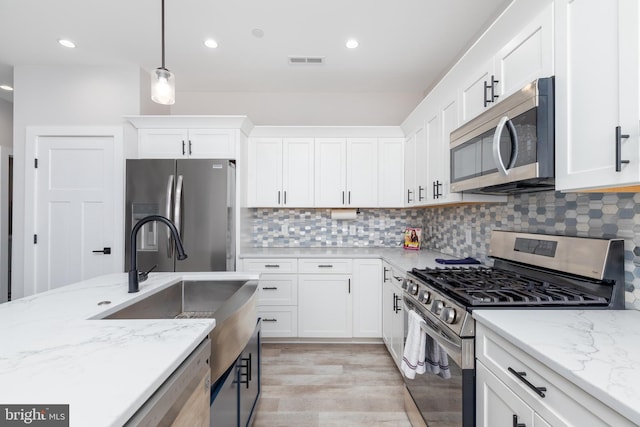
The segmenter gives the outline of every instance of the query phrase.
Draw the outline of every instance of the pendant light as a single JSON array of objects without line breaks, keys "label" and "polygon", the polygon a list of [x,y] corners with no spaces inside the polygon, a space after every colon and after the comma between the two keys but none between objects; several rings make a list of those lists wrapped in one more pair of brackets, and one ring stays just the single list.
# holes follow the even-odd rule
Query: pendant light
[{"label": "pendant light", "polygon": [[164,7],[164,0],[162,0],[162,65],[151,72],[151,97],[154,102],[165,105],[171,105],[175,103],[175,79],[173,74],[169,70],[165,68],[165,45],[164,34],[165,30]]}]

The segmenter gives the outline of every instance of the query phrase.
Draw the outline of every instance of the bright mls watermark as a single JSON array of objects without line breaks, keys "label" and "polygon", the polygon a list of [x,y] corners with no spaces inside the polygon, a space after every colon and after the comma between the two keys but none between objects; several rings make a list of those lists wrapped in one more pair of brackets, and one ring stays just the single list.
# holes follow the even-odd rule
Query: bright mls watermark
[{"label": "bright mls watermark", "polygon": [[0,427],[32,426],[33,427],[69,427],[69,405],[61,405],[0,405]]}]

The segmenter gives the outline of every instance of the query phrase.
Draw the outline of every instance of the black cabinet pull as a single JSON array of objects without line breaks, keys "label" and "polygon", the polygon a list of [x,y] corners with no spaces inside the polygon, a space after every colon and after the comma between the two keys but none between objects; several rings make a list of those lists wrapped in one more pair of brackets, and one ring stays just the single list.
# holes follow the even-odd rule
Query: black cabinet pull
[{"label": "black cabinet pull", "polygon": [[351,291],[351,280],[349,277],[348,282],[348,292],[350,295]]},{"label": "black cabinet pull", "polygon": [[287,193],[286,191],[282,192],[284,193],[284,203],[282,204],[286,205],[287,203]]},{"label": "black cabinet pull", "polygon": [[348,191],[348,205],[352,204],[351,203],[351,191]]},{"label": "black cabinet pull", "polygon": [[419,190],[418,201],[422,201],[424,198],[422,194],[423,191],[425,190],[424,187],[420,186],[419,185],[418,190]]},{"label": "black cabinet pull", "polygon": [[411,198],[411,194],[413,193],[412,191],[408,189],[407,192],[407,203],[411,203],[412,202]]},{"label": "black cabinet pull", "polygon": [[267,268],[278,268],[281,266],[278,264],[265,264],[264,267]]},{"label": "black cabinet pull", "polygon": [[510,372],[542,398],[546,397],[544,392],[548,391],[547,390],[546,387],[537,387],[532,384],[526,379],[524,377],[526,376],[526,372],[519,372],[510,367],[508,367],[509,372]]},{"label": "black cabinet pull", "polygon": [[483,100],[483,104],[485,108],[486,108],[488,104],[492,102],[492,100],[488,99],[487,98],[487,92],[490,88],[490,86],[485,79],[484,83]]},{"label": "black cabinet pull", "polygon": [[188,142],[188,154],[191,155],[192,153],[192,143],[190,139]]},{"label": "black cabinet pull", "polygon": [[526,424],[522,423],[518,423],[518,417],[515,413],[513,416],[513,427],[526,427]]},{"label": "black cabinet pull", "polygon": [[276,290],[279,288],[275,287],[264,287],[261,289],[266,290]]},{"label": "black cabinet pull", "polygon": [[262,321],[265,322],[277,322],[277,319],[273,318],[263,318]]},{"label": "black cabinet pull", "polygon": [[622,152],[621,154],[622,144],[622,139],[627,139],[631,135],[627,134],[622,134],[621,126],[617,126],[615,129],[616,149],[616,172],[620,172],[622,169],[622,164],[628,164],[630,160],[621,160]]},{"label": "black cabinet pull", "polygon": [[344,206],[345,202],[345,193],[346,192],[342,191],[342,203]]},{"label": "black cabinet pull", "polygon": [[280,205],[281,201],[281,191],[278,191],[277,202],[278,205]]},{"label": "black cabinet pull", "polygon": [[388,271],[391,271],[385,267],[383,267],[383,282],[386,282],[388,280],[386,275]]},{"label": "black cabinet pull", "polygon": [[333,265],[331,264],[320,264],[319,263],[318,268],[333,268]]},{"label": "black cabinet pull", "polygon": [[245,384],[247,389],[249,387],[249,383],[251,379],[250,377],[251,361],[251,353],[248,358],[241,358],[240,365],[240,379],[239,384]]},{"label": "black cabinet pull", "polygon": [[101,250],[94,250],[91,252],[96,253],[101,253],[107,255],[111,254],[111,248],[109,247],[105,247]]},{"label": "black cabinet pull", "polygon": [[182,155],[185,155],[185,142],[186,141],[182,140]]},{"label": "black cabinet pull", "polygon": [[495,94],[495,85],[500,82],[494,78],[494,75],[492,75],[491,78],[491,102],[495,102],[496,99],[499,98],[499,95]]}]

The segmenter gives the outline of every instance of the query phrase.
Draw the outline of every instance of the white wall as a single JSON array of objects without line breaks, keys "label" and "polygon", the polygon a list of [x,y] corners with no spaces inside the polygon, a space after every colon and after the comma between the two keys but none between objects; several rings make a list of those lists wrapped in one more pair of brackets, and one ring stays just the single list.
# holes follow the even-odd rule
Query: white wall
[{"label": "white wall", "polygon": [[5,100],[0,98],[0,146],[11,147],[13,146],[13,104]]},{"label": "white wall", "polygon": [[398,126],[423,98],[412,93],[268,93],[246,92],[180,92],[178,87],[176,93],[176,102],[171,108],[171,113],[177,115],[203,114],[222,115],[247,115],[255,125],[298,126]]},{"label": "white wall", "polygon": [[24,265],[25,237],[25,195],[32,193],[31,189],[25,189],[25,174],[28,170],[25,161],[26,126],[121,126],[124,122],[122,115],[140,115],[141,74],[138,67],[128,66],[99,67],[19,66],[14,69],[14,182],[14,217],[13,240],[12,287],[16,299],[23,296],[25,269],[33,267]]}]

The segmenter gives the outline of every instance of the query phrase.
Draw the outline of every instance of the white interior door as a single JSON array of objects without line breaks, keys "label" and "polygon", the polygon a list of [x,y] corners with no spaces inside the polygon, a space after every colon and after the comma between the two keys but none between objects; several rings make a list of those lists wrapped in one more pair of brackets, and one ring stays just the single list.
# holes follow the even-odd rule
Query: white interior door
[{"label": "white interior door", "polygon": [[41,136],[36,139],[35,154],[37,165],[35,171],[34,214],[34,293],[40,292],[104,274],[118,271],[122,254],[115,223],[115,198],[114,137],[105,135],[93,136],[88,135],[62,136]]}]

